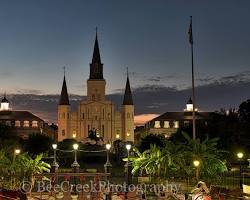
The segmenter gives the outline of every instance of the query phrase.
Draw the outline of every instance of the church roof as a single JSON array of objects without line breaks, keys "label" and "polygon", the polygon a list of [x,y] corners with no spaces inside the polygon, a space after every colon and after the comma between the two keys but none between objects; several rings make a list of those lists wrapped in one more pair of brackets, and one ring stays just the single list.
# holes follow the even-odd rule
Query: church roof
[{"label": "church roof", "polygon": [[32,120],[37,121],[43,121],[42,119],[27,111],[0,111],[0,120],[21,120],[21,121],[25,120],[34,121]]},{"label": "church roof", "polygon": [[69,103],[69,99],[67,89],[66,80],[64,75],[63,85],[62,86],[61,94],[60,98],[59,105],[70,105]]},{"label": "church roof", "polygon": [[[167,112],[151,120],[151,121],[155,121],[172,120],[191,120],[192,118],[192,112]],[[202,119],[209,119],[213,116],[210,116],[215,112],[202,112],[198,111],[200,112],[196,112],[196,118],[197,120]]]},{"label": "church roof", "polygon": [[129,78],[127,75],[127,79],[125,91],[123,101],[123,105],[134,105],[133,103],[132,94],[130,86]]}]

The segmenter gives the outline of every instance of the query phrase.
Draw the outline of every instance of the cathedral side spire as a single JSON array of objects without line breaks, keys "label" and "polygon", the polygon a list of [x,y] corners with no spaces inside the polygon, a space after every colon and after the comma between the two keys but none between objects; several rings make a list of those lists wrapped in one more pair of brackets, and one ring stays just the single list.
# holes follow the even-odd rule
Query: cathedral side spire
[{"label": "cathedral side spire", "polygon": [[127,78],[125,90],[123,101],[123,105],[134,105],[133,102],[132,94],[130,86],[128,71],[128,67],[127,70]]},{"label": "cathedral side spire", "polygon": [[88,79],[103,79],[103,63],[102,65],[101,60],[99,46],[97,31],[97,27],[96,29],[96,33],[94,47],[92,59],[92,61],[90,65],[90,78]]},{"label": "cathedral side spire", "polygon": [[64,76],[62,88],[61,93],[59,104],[60,105],[70,105],[69,103],[69,99],[67,89],[65,74],[65,66],[64,68]]}]

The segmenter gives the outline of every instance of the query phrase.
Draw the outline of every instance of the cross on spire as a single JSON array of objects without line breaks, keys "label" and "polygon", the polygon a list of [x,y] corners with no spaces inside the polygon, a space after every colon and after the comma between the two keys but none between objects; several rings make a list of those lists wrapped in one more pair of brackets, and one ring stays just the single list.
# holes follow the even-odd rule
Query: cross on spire
[{"label": "cross on spire", "polygon": [[64,76],[65,78],[66,69],[65,65],[64,67],[63,65]]}]

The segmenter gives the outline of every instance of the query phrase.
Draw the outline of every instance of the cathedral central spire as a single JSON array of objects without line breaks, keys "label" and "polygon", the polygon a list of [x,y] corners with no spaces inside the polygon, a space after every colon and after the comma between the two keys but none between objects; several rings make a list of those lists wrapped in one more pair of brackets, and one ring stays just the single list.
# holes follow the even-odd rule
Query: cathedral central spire
[{"label": "cathedral central spire", "polygon": [[97,32],[97,28],[96,30],[96,34],[94,48],[92,59],[92,64],[95,63],[101,64],[100,52],[99,48],[98,39]]},{"label": "cathedral central spire", "polygon": [[96,29],[96,35],[95,39],[94,48],[92,59],[92,61],[90,65],[90,75],[89,79],[103,79],[103,63],[102,65],[101,60],[99,46],[97,32],[97,27]]}]

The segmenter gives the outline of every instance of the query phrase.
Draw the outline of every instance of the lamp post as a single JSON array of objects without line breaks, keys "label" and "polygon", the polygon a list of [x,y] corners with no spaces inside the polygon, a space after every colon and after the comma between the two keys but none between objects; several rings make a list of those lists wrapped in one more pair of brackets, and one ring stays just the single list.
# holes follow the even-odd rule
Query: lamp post
[{"label": "lamp post", "polygon": [[240,189],[243,189],[243,185],[242,174],[242,159],[244,156],[245,155],[241,152],[239,152],[238,151],[237,156],[239,160],[240,168]]},{"label": "lamp post", "polygon": [[193,163],[196,169],[196,179],[198,183],[199,180],[199,171],[200,161],[198,160],[194,160]]},{"label": "lamp post", "polygon": [[51,171],[52,173],[56,173],[58,169],[59,165],[56,161],[56,154],[57,148],[57,144],[52,144],[53,152],[54,150],[53,161]]},{"label": "lamp post", "polygon": [[22,152],[21,151],[20,149],[15,149],[14,153],[16,154],[14,155],[18,155]]},{"label": "lamp post", "polygon": [[106,148],[107,158],[106,156],[107,159],[105,165],[104,163],[104,167],[105,173],[111,173],[112,168],[112,164],[110,162],[109,157],[109,153],[111,148],[111,144],[109,143],[108,142],[105,146]]},{"label": "lamp post", "polygon": [[79,172],[79,168],[80,166],[77,161],[77,151],[79,147],[79,146],[76,142],[74,145],[73,143],[74,155],[74,161],[72,165],[71,166],[72,168],[74,173],[78,173]]},{"label": "lamp post", "polygon": [[125,199],[128,199],[128,187],[131,182],[130,177],[131,179],[131,164],[129,160],[130,152],[130,148],[131,150],[132,145],[128,143],[127,145],[126,143],[127,155],[127,161],[124,166],[125,168],[125,172],[126,186],[125,195]]}]

